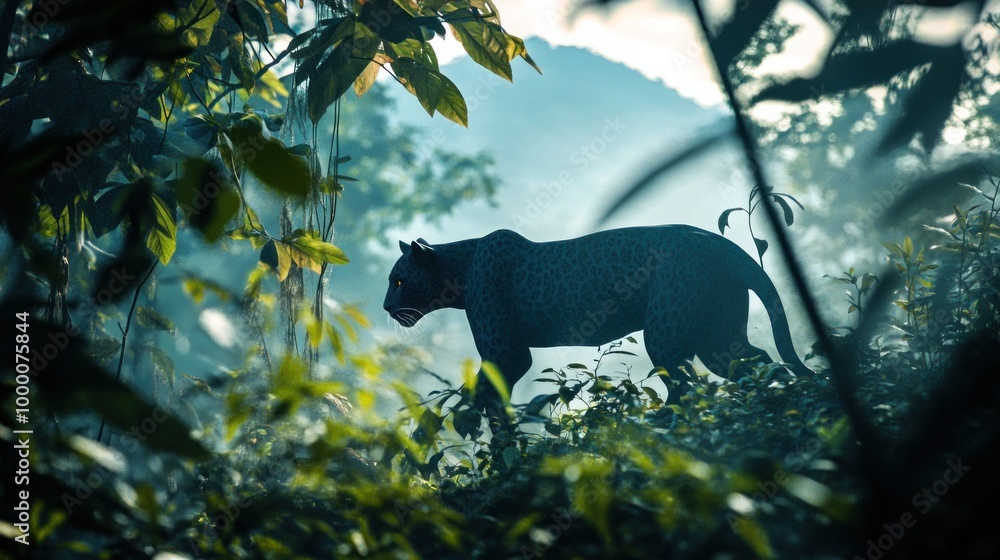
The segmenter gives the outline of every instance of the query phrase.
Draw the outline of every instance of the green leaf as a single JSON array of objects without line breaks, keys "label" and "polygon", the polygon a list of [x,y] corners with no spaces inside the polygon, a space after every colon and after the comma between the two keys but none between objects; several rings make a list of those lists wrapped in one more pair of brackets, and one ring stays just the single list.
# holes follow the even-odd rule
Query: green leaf
[{"label": "green leaf", "polygon": [[[347,264],[349,260],[342,250],[332,244],[322,240],[318,232],[300,229],[293,232],[291,236],[283,241],[289,246],[308,258],[321,263]],[[316,269],[311,266],[305,266],[299,263],[304,268]],[[297,257],[293,255],[293,260]]]},{"label": "green leaf", "polygon": [[862,291],[867,291],[877,280],[877,276],[871,273],[865,273],[862,278],[862,282],[861,287]]},{"label": "green leaf", "polygon": [[[345,38],[353,35],[356,20],[352,14],[346,17],[323,20],[316,29],[322,28],[318,36],[303,47],[299,48],[300,42],[290,56],[299,60],[295,74],[297,83],[302,83],[308,78],[313,77],[317,67],[327,50],[337,45]],[[288,48],[292,50],[295,39]]]},{"label": "green leaf", "polygon": [[348,304],[343,306],[343,313],[350,317],[352,319],[359,325],[365,328],[371,328],[371,322],[365,314],[357,307],[354,305]]},{"label": "green leaf", "polygon": [[899,256],[903,256],[903,250],[898,244],[889,242],[883,242],[882,245],[884,247],[892,253]]},{"label": "green leaf", "polygon": [[[121,188],[121,185],[108,185],[112,187],[103,191],[98,195],[91,196],[88,200],[86,214],[94,235],[99,238],[117,228],[121,222],[123,217],[120,207],[123,194],[126,189]],[[42,210],[48,209],[48,214],[40,226],[40,232],[47,237],[55,236],[55,221],[50,208],[42,205]],[[68,230],[68,214],[65,208],[60,219],[65,219],[64,231]]]},{"label": "green leaf", "polygon": [[307,308],[303,308],[299,316],[300,321],[305,329],[308,343],[314,348],[318,348],[322,340],[324,329],[323,321],[316,317],[311,310]]},{"label": "green leaf", "polygon": [[200,303],[205,300],[205,294],[206,290],[212,292],[222,301],[228,301],[233,299],[233,294],[224,286],[213,280],[209,280],[191,275],[185,275],[181,285],[184,289],[184,292],[196,303]]},{"label": "green leaf", "polygon": [[660,404],[663,402],[659,395],[655,390],[650,387],[645,387],[645,386],[641,388],[646,394],[651,401],[655,404]]},{"label": "green leaf", "polygon": [[550,394],[546,395],[538,395],[531,400],[525,407],[524,410],[525,414],[532,416],[538,416],[544,407],[554,404],[559,398],[559,394]]},{"label": "green leaf", "polygon": [[440,78],[441,74],[427,67],[412,59],[404,58],[393,61],[392,68],[397,71],[398,76],[406,81],[405,86],[418,100],[428,114],[432,117],[443,96],[443,91]]},{"label": "green leaf", "polygon": [[732,528],[749,546],[760,559],[768,559],[775,558],[775,553],[769,539],[768,535],[760,525],[753,520],[742,516],[732,516],[730,519],[730,524]]},{"label": "green leaf", "polygon": [[792,210],[789,204],[782,198],[778,196],[773,196],[772,198],[781,208],[783,212],[783,215],[786,226],[791,226],[794,221],[794,215]]},{"label": "green leaf", "polygon": [[584,383],[578,383],[572,388],[565,386],[560,387],[559,391],[558,391],[560,399],[563,403],[568,405],[579,393],[585,385]]},{"label": "green leaf", "polygon": [[238,35],[231,35],[228,47],[228,60],[229,66],[237,78],[241,86],[248,94],[252,93],[256,83],[256,78],[254,70],[250,65],[250,61],[244,49],[243,44]]},{"label": "green leaf", "polygon": [[765,239],[754,238],[754,242],[759,256],[761,259],[768,248],[768,243]]},{"label": "green leaf", "polygon": [[139,325],[145,328],[167,332],[173,334],[175,329],[174,324],[169,319],[150,307],[142,306],[138,306],[136,313],[136,317]]},{"label": "green leaf", "polygon": [[330,342],[331,348],[335,356],[341,364],[345,364],[345,354],[343,344],[339,333],[331,323],[327,322],[325,325],[325,331]]},{"label": "green leaf", "polygon": [[481,427],[482,421],[482,417],[475,409],[469,408],[458,409],[453,411],[453,425],[457,433],[464,438],[471,435],[475,435]]},{"label": "green leaf", "polygon": [[392,43],[384,43],[384,47],[387,55],[390,60],[396,60],[404,58],[410,58],[415,60],[427,67],[436,71],[440,69],[437,57],[432,45],[429,43],[410,38],[400,42]]},{"label": "green leaf", "polygon": [[466,20],[467,15],[462,14],[463,9],[450,14],[460,14],[464,21],[448,21],[455,36],[473,61],[508,81],[512,80],[511,58],[508,54],[508,36],[499,25],[481,20]]},{"label": "green leaf", "polygon": [[794,197],[791,195],[783,193],[774,193],[774,196],[779,197],[790,200],[798,206],[800,210],[804,210],[804,206]]},{"label": "green leaf", "polygon": [[744,209],[740,208],[731,208],[722,212],[719,217],[718,221],[718,225],[720,234],[724,234],[725,228],[729,226],[729,216],[734,212],[739,211]]},{"label": "green leaf", "polygon": [[606,545],[613,543],[613,538],[610,521],[610,512],[613,499],[613,486],[609,480],[612,470],[611,464],[606,460],[587,457],[577,463],[579,475],[577,482],[572,487],[572,504],[596,530]]},{"label": "green leaf", "polygon": [[151,527],[159,526],[160,522],[160,507],[156,495],[156,491],[150,483],[146,482],[140,482],[136,488],[137,505],[139,510],[144,513],[147,521]]},{"label": "green leaf", "polygon": [[93,358],[100,363],[104,363],[113,358],[117,358],[120,352],[121,345],[120,341],[109,337],[101,337],[90,340],[88,345],[88,349]]},{"label": "green leaf", "polygon": [[409,92],[415,96],[428,114],[432,115],[436,111],[446,118],[463,126],[468,126],[468,111],[465,101],[457,87],[452,81],[439,72],[411,58],[402,58],[393,61],[392,66],[398,77],[404,81],[404,85]]},{"label": "green leaf", "polygon": [[481,366],[482,372],[490,383],[496,390],[500,397],[505,408],[510,412],[510,393],[505,379],[499,370],[492,362],[484,361]]},{"label": "green leaf", "polygon": [[429,408],[425,408],[418,421],[418,426],[413,435],[413,439],[417,442],[425,445],[431,443],[440,430],[444,419]]},{"label": "green leaf", "polygon": [[94,463],[107,470],[116,473],[122,473],[126,470],[128,463],[126,457],[120,452],[99,442],[87,438],[79,435],[70,435],[66,442],[71,449],[79,456],[89,463]]},{"label": "green leaf", "polygon": [[192,3],[177,10],[177,19],[172,19],[167,13],[162,13],[159,19],[163,24],[173,26],[180,21],[188,22],[185,26],[185,30],[180,39],[182,43],[191,48],[208,45],[220,15],[217,5],[205,5]]},{"label": "green leaf", "polygon": [[289,247],[283,243],[275,243],[275,248],[277,263],[276,270],[279,281],[284,281],[290,272],[292,259],[291,256],[291,251]]},{"label": "green leaf", "polygon": [[[55,237],[61,231],[69,231],[69,206],[64,207],[58,220],[56,219],[50,206],[46,204],[39,207],[38,216],[38,232],[43,236],[47,238]],[[116,225],[104,231],[99,232],[96,227],[92,225],[95,235],[99,237],[118,226]],[[118,220],[120,223],[120,216]]]},{"label": "green leaf", "polygon": [[189,159],[184,164],[181,179],[173,182],[174,190],[179,206],[190,222],[209,243],[215,242],[222,234],[226,225],[238,212],[240,205],[240,197],[224,178],[219,169],[209,162],[199,159]]},{"label": "green leaf", "polygon": [[309,191],[312,183],[310,170],[307,162],[302,158],[291,154],[280,141],[273,138],[265,141],[259,142],[247,151],[241,154],[250,171],[266,186],[283,193],[298,197],[304,197]]},{"label": "green leaf", "polygon": [[520,38],[512,35],[508,35],[508,55],[509,59],[513,59],[515,56],[519,56],[524,60],[535,70],[540,74],[543,74],[540,68],[530,56],[527,51],[524,41]]},{"label": "green leaf", "polygon": [[471,395],[475,395],[478,378],[476,374],[473,361],[470,359],[464,359],[462,366],[463,384],[465,388]]},{"label": "green leaf", "polygon": [[154,365],[155,372],[160,375],[163,379],[167,381],[168,385],[172,391],[174,387],[175,375],[175,365],[173,360],[162,350],[152,345],[148,345],[145,349]]},{"label": "green leaf", "polygon": [[388,63],[390,59],[381,53],[375,55],[374,59],[369,63],[361,74],[357,78],[354,83],[355,94],[360,98],[374,85],[379,72],[382,68],[382,65]]},{"label": "green leaf", "polygon": [[146,238],[146,245],[149,249],[164,265],[168,264],[176,249],[176,224],[175,209],[171,207],[158,195],[150,192],[149,202],[153,220],[152,226]]},{"label": "green leaf", "polygon": [[231,440],[236,434],[239,429],[249,418],[253,409],[247,402],[244,394],[232,392],[227,395],[226,399],[228,411],[225,422],[226,432],[226,441]]},{"label": "green leaf", "polygon": [[313,123],[318,123],[330,105],[342,96],[352,86],[376,55],[380,40],[367,26],[359,22],[353,22],[352,34],[335,47],[331,53],[319,64],[314,75],[310,77],[308,89],[308,104],[309,116]]}]

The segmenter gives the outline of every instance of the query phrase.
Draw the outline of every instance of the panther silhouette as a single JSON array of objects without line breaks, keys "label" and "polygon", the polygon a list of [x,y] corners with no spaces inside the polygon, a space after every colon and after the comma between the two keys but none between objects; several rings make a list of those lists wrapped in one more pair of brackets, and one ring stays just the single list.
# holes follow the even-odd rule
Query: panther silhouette
[{"label": "panther silhouette", "polygon": [[[563,241],[535,243],[510,230],[499,230],[480,238],[433,245],[421,239],[399,245],[402,253],[391,272],[383,308],[403,326],[412,327],[423,315],[442,307],[464,309],[481,359],[495,364],[511,387],[526,373],[532,362],[530,348],[573,346],[599,346],[643,329],[645,346],[651,361],[671,374],[696,355],[714,372],[726,377],[733,359],[772,363],[768,353],[750,343],[747,337],[749,291],[755,292],[767,309],[777,350],[790,370],[799,376],[811,374],[793,348],[783,305],[771,280],[745,251],[724,237],[685,224],[610,230]],[[680,375],[665,380],[670,388],[667,401],[676,404],[689,386]],[[742,375],[749,369],[746,363],[736,371]]]}]

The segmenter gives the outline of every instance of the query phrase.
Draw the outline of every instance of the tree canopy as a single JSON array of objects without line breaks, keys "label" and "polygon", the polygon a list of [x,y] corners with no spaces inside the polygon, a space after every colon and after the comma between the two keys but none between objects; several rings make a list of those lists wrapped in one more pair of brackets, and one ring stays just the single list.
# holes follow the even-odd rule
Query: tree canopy
[{"label": "tree canopy", "polygon": [[[0,455],[13,472],[3,480],[0,537],[16,554],[63,558],[265,558],[308,557],[446,558],[677,557],[793,558],[945,556],[994,559],[1000,547],[983,524],[1000,495],[997,360],[1000,181],[988,173],[996,153],[995,44],[972,33],[953,45],[926,45],[912,34],[913,7],[951,8],[955,1],[805,1],[835,36],[816,76],[781,80],[758,74],[761,60],[780,50],[795,30],[774,15],[779,1],[743,2],[718,26],[708,20],[699,1],[664,4],[694,14],[732,113],[732,126],[665,159],[607,210],[621,213],[659,177],[725,141],[738,141],[754,184],[745,208],[725,209],[718,226],[724,231],[738,211],[768,220],[770,234],[752,233],[761,260],[768,249],[783,255],[818,340],[810,356],[820,375],[788,380],[775,363],[738,380],[681,368],[696,388],[677,405],[667,405],[652,383],[614,361],[636,349],[632,336],[544,371],[539,383],[549,389],[526,403],[511,403],[501,375],[486,365],[482,379],[470,360],[448,380],[421,367],[419,348],[361,342],[371,322],[328,281],[331,266],[355,266],[365,239],[426,214],[436,220],[468,198],[490,199],[501,193],[487,154],[424,148],[417,129],[392,123],[388,86],[413,94],[427,115],[474,127],[462,93],[438,64],[433,40],[448,33],[483,70],[512,81],[515,67],[540,70],[491,0],[320,0],[292,3],[281,0],[7,0],[0,8],[0,159],[1,327],[6,334],[0,409]],[[788,192],[818,187],[831,202],[875,184],[895,192],[880,217],[918,217],[927,227],[901,221],[899,237],[882,241],[886,270],[850,269],[829,281],[848,290],[844,313],[836,328],[821,316],[788,230],[802,206]],[[198,309],[225,308],[247,348],[220,350],[213,371],[181,371],[170,348],[190,346],[197,327],[181,323],[173,290]],[[506,428],[492,433],[473,402],[486,382],[505,398]],[[212,275],[236,245],[247,255],[237,288]],[[865,169],[857,186],[830,185],[824,175],[844,160]],[[778,123],[755,119],[753,108],[769,99],[790,102]],[[770,153],[794,162],[780,191],[771,183]],[[442,387],[423,396],[401,379],[436,376]],[[886,182],[892,166],[909,157],[920,161],[918,172]],[[976,0],[977,25],[997,30],[1000,20]],[[955,156],[948,129],[961,131],[971,149]],[[822,102],[838,108],[828,122],[811,111]],[[342,226],[353,232],[343,244],[334,234]],[[205,323],[226,318],[200,312]]]}]

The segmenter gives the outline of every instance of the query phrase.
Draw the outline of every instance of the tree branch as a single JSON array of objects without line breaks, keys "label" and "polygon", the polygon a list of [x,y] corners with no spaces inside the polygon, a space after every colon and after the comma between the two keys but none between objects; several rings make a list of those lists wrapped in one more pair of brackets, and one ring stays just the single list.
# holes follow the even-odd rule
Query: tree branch
[{"label": "tree branch", "polygon": [[[116,382],[120,381],[127,341],[131,323],[137,303],[138,298],[142,288],[151,275],[159,261],[155,259],[149,269],[136,288],[128,315],[125,328],[121,329],[122,337],[120,352],[115,379]],[[101,421],[96,441],[101,442],[105,425],[106,419],[104,415],[102,415]]]},{"label": "tree branch", "polygon": [[[782,254],[807,313],[810,323],[829,362],[835,388],[858,439],[870,461],[868,471],[872,484],[877,488],[885,488],[884,483],[881,454],[873,427],[868,423],[858,401],[851,372],[852,366],[842,353],[832,345],[815,301],[811,295],[784,226],[771,200],[765,200],[763,206]],[[758,147],[737,98],[726,68],[722,68],[712,46],[708,23],[699,0],[693,2],[703,36],[712,50],[712,59],[729,104],[733,110],[737,136],[741,140],[755,183],[761,187],[768,185],[758,154]]]}]

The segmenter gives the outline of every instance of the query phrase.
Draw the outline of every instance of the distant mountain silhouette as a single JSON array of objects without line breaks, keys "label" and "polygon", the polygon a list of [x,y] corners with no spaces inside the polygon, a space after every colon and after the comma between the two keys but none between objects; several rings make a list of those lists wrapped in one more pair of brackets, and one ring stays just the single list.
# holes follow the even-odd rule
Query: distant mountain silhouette
[{"label": "distant mountain silhouette", "polygon": [[[437,116],[430,120],[415,99],[399,87],[391,88],[399,101],[397,118],[423,128],[427,139],[452,149],[487,150],[493,154],[506,187],[498,195],[499,209],[473,209],[474,219],[468,224],[457,218],[454,229],[476,235],[505,226],[540,239],[565,237],[558,229],[581,233],[585,223],[571,224],[583,209],[589,212],[613,196],[657,161],[683,146],[702,129],[722,118],[722,109],[705,109],[659,82],[648,79],[635,70],[577,47],[553,47],[539,39],[527,40],[527,48],[545,74],[539,75],[522,61],[514,60],[514,84],[505,81],[463,57],[441,68],[443,73],[453,80],[465,96],[469,109],[469,130]],[[555,230],[541,222],[560,221],[561,226]]]}]

